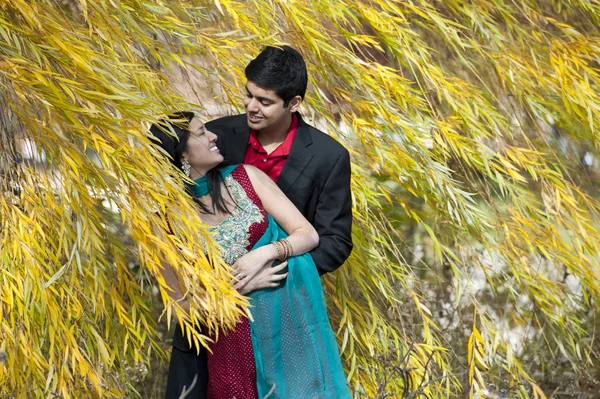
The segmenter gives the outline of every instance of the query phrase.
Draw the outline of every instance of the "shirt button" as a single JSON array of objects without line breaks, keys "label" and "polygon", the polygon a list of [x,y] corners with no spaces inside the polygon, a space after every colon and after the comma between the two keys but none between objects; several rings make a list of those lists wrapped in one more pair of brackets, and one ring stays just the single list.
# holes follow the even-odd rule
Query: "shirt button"
[{"label": "shirt button", "polygon": [[265,158],[264,157],[263,162],[267,162],[267,159]]}]

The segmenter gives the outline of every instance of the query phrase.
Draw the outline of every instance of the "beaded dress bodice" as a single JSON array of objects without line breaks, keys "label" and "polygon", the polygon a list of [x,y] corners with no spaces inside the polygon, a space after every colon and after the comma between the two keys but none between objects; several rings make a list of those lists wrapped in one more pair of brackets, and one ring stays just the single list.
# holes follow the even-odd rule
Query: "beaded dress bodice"
[{"label": "beaded dress bodice", "polygon": [[243,255],[247,253],[265,231],[266,227],[267,215],[243,167],[237,167],[230,175],[225,178],[224,182],[236,204],[230,215],[219,224],[209,230],[213,233],[216,241],[221,247],[221,255],[227,264],[232,264]]}]

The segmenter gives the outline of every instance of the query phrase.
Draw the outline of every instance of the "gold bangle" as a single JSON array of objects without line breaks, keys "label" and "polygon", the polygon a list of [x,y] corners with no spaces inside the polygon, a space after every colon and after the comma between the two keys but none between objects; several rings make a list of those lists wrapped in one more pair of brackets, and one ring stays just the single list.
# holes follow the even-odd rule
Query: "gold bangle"
[{"label": "gold bangle", "polygon": [[284,244],[280,241],[275,242],[275,243],[279,249],[278,253],[279,255],[279,256],[278,260],[283,261],[285,261],[287,257],[287,255]]},{"label": "gold bangle", "polygon": [[281,250],[278,244],[278,242],[274,242],[272,243],[275,247],[277,252],[277,259],[281,260],[282,255]]},{"label": "gold bangle", "polygon": [[288,259],[289,257],[289,249],[285,243],[285,241],[281,241],[282,246],[285,248],[285,259]]},{"label": "gold bangle", "polygon": [[291,244],[287,238],[286,238],[282,240],[286,243],[289,248],[289,253],[290,251],[289,257],[293,257],[294,256],[294,252],[293,248]]}]

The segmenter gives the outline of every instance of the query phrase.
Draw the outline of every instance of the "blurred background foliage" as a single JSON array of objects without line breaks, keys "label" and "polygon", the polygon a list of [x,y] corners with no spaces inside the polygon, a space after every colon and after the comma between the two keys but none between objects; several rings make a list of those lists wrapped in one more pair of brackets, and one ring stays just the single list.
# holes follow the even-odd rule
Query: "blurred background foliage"
[{"label": "blurred background foliage", "polygon": [[[212,328],[233,323],[246,304],[229,286],[226,266],[211,267],[203,257],[199,234],[209,239],[181,188],[181,178],[158,156],[146,136],[147,124],[172,110],[194,108],[206,119],[240,111],[244,86],[243,68],[265,45],[292,44],[307,58],[311,85],[302,112],[313,123],[341,141],[352,152],[355,250],[346,265],[323,281],[349,380],[356,398],[531,397],[598,398],[600,373],[596,334],[600,286],[598,212],[600,93],[600,3],[596,0],[444,0],[345,0],[161,1],[0,0],[0,170],[1,176],[0,397],[162,397],[170,338],[168,323],[175,316],[189,327],[201,321]],[[162,258],[175,266],[189,292],[199,299],[190,318],[168,301],[158,270]],[[167,235],[165,212],[177,235]]]}]

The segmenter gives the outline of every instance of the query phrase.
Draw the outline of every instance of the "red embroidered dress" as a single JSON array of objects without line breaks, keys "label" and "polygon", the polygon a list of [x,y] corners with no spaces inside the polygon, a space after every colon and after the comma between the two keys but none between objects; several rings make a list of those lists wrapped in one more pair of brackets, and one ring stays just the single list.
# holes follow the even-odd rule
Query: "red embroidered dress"
[{"label": "red embroidered dress", "polygon": [[[250,335],[250,325],[248,319],[245,318],[239,322],[234,331],[219,334],[218,340],[211,345],[208,355],[208,399],[258,399],[256,380],[256,369],[252,343]],[[244,168],[241,164],[231,174],[226,177],[224,181],[237,205],[229,216],[218,225],[211,229],[215,235],[215,239],[223,248],[222,257],[228,264],[232,264],[251,249],[265,232],[268,224],[267,215],[258,196],[255,191]]]}]

